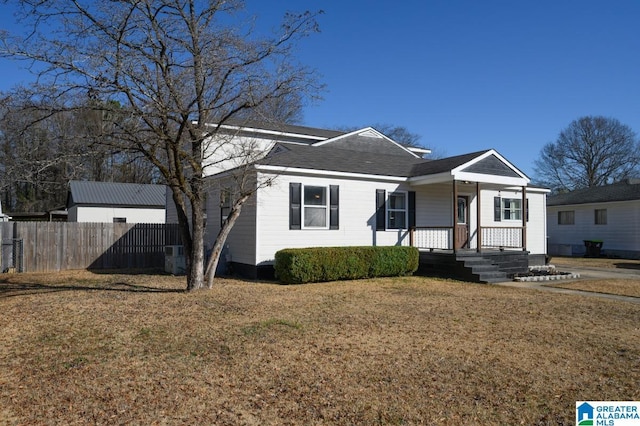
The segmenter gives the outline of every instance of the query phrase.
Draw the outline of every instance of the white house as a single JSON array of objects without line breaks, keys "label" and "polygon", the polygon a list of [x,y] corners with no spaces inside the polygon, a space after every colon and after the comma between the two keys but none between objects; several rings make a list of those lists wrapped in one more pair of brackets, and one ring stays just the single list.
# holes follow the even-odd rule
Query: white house
[{"label": "white house", "polygon": [[636,259],[640,258],[640,179],[626,179],[628,180],[605,186],[582,189],[562,194],[548,196],[547,217],[549,240],[549,255],[587,255],[587,245],[598,244],[602,254]]},{"label": "white house", "polygon": [[163,185],[105,182],[71,181],[67,198],[68,222],[102,222],[125,223],[165,223],[165,199],[166,191]]},{"label": "white house", "polygon": [[[245,206],[227,241],[227,248],[235,271],[253,277],[272,274],[275,252],[284,248],[317,246],[412,245],[420,248],[424,256],[443,254],[462,262],[461,256],[486,257],[525,256],[524,263],[544,264],[546,252],[546,189],[531,186],[529,178],[493,149],[437,160],[424,160],[415,149],[404,147],[371,127],[347,133],[297,126],[249,126],[228,126],[228,136],[240,146],[244,144],[264,151],[249,168],[253,181],[259,188]],[[217,162],[209,179],[210,191],[207,204],[207,237],[212,245],[229,208],[229,198],[234,192],[233,176],[237,169],[224,170]]]}]

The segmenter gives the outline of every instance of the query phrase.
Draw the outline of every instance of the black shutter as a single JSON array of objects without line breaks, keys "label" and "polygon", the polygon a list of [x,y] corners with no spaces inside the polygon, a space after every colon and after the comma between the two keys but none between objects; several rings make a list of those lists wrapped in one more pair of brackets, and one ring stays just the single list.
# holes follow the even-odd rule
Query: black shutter
[{"label": "black shutter", "polygon": [[297,229],[301,229],[301,183],[290,183],[290,216],[289,220],[290,224],[289,229],[295,230]]},{"label": "black shutter", "polygon": [[386,230],[385,224],[386,214],[386,194],[385,190],[376,190],[376,230]]},{"label": "black shutter", "polygon": [[413,228],[416,224],[416,206],[415,208],[416,200],[416,195],[415,191],[409,191],[408,194],[408,228]]},{"label": "black shutter", "polygon": [[528,223],[529,219],[529,200],[530,199],[526,198],[526,220]]},{"label": "black shutter", "polygon": [[498,221],[497,222],[501,221],[501,198],[499,197],[494,197],[494,221]]},{"label": "black shutter", "polygon": [[339,229],[339,186],[335,185],[330,185],[330,229]]}]

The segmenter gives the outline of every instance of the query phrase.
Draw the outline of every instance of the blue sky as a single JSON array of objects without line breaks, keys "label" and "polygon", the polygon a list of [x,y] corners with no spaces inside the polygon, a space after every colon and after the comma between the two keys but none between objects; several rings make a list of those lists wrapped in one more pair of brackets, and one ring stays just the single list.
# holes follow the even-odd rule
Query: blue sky
[{"label": "blue sky", "polygon": [[[421,135],[421,144],[447,156],[494,148],[528,175],[534,178],[533,163],[544,144],[555,140],[559,132],[573,120],[585,115],[601,115],[616,118],[640,134],[640,0],[597,1],[593,0],[518,1],[424,0],[419,1],[309,0],[247,0],[247,9],[265,25],[276,25],[286,10],[325,10],[318,20],[322,31],[300,44],[299,61],[317,70],[326,88],[322,100],[305,107],[304,125],[330,128],[385,123],[404,126],[410,131]],[[29,75],[20,72],[17,65],[1,61],[0,66],[0,92]],[[0,26],[5,28],[10,17],[4,12],[0,18]]]}]

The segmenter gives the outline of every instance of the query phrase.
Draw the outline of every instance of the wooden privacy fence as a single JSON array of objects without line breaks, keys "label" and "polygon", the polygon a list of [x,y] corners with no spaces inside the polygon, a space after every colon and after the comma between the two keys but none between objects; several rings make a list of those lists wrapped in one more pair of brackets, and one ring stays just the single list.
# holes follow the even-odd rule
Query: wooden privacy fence
[{"label": "wooden privacy fence", "polygon": [[45,272],[75,269],[164,268],[164,248],[168,245],[181,245],[177,224],[146,224],[100,223],[44,222],[9,222],[2,224],[2,236],[3,242],[8,240],[21,241],[22,255],[21,272]]}]

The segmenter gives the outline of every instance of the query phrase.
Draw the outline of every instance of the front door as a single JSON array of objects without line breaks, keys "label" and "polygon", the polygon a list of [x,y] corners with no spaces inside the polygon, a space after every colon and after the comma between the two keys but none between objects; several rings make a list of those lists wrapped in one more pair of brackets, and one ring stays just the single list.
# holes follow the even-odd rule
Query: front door
[{"label": "front door", "polygon": [[468,225],[469,219],[468,204],[469,196],[457,196],[457,208],[456,231],[455,249],[468,248],[469,246],[469,229]]}]

